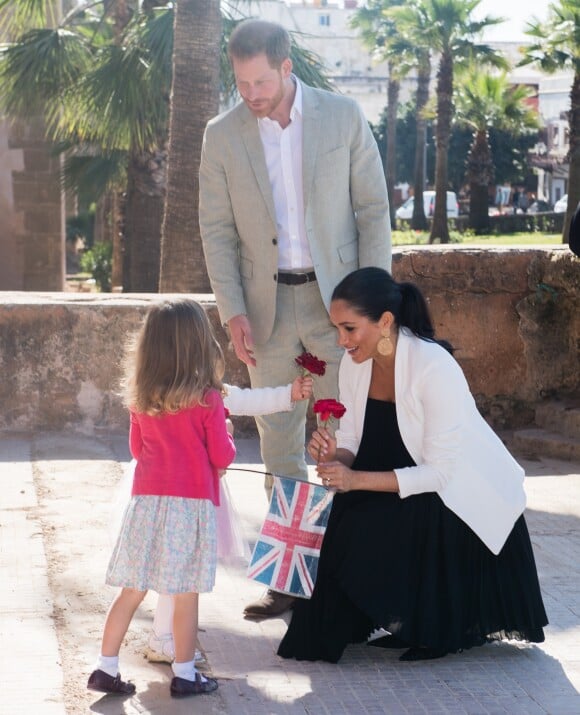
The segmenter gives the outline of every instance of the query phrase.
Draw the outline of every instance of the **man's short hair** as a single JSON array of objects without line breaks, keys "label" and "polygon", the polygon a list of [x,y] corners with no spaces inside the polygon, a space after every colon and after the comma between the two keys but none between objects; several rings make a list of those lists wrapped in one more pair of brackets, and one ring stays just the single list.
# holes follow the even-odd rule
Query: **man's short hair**
[{"label": "man's short hair", "polygon": [[228,46],[228,53],[230,60],[234,59],[245,60],[253,58],[261,54],[265,54],[269,64],[272,68],[279,69],[283,61],[290,56],[290,35],[280,24],[258,19],[249,19],[240,23],[231,34]]}]

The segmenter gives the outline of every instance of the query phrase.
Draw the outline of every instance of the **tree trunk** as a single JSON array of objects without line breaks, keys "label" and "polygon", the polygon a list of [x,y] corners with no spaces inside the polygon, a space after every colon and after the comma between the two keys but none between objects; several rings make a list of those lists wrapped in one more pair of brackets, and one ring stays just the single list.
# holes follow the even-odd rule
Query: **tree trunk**
[{"label": "tree trunk", "polygon": [[489,194],[489,187],[492,183],[494,178],[494,170],[487,130],[474,132],[474,137],[467,158],[467,179],[470,186],[469,227],[474,229],[479,233],[487,233],[490,225],[488,212]]},{"label": "tree trunk", "polygon": [[121,211],[120,206],[122,199],[118,192],[112,189],[105,192],[97,201],[95,216],[94,238],[95,242],[109,241],[113,244],[111,284],[113,288],[123,286],[123,255],[122,232],[119,224]]},{"label": "tree trunk", "polygon": [[569,243],[569,230],[572,217],[580,200],[580,70],[577,69],[575,73],[570,94],[571,100],[571,108],[569,122],[570,148],[569,155],[569,173],[568,200],[563,232],[563,243]]},{"label": "tree trunk", "polygon": [[448,187],[448,155],[453,107],[452,99],[453,89],[453,58],[451,52],[448,48],[441,54],[437,78],[437,112],[435,140],[436,144],[435,191],[435,208],[429,243],[434,243],[437,238],[442,243],[449,243],[450,239],[447,218],[447,204],[446,195]]},{"label": "tree trunk", "polygon": [[398,101],[400,86],[400,82],[393,74],[393,65],[389,62],[389,76],[387,92],[387,123],[386,132],[387,132],[385,169],[386,183],[388,196],[391,228],[396,229],[396,221],[394,199],[394,192],[396,180],[396,140]]},{"label": "tree trunk", "polygon": [[157,292],[159,283],[161,232],[166,183],[166,167],[167,151],[159,150],[154,152],[147,152],[132,155],[129,161],[126,203],[125,208],[125,234],[128,238],[125,255],[125,268],[123,276],[123,292]]},{"label": "tree trunk", "polygon": [[416,141],[414,175],[414,197],[413,212],[411,220],[411,228],[415,230],[427,230],[429,226],[424,210],[423,193],[425,186],[425,162],[427,134],[427,121],[424,115],[424,110],[429,98],[429,86],[431,70],[431,64],[428,53],[426,57],[422,58],[418,70],[416,98]]},{"label": "tree trunk", "polygon": [[168,187],[164,210],[159,290],[163,292],[211,292],[200,236],[198,203],[199,185],[198,177],[204,128],[208,120],[217,113],[219,106],[219,83],[221,28],[220,0],[178,0],[175,10],[174,27],[173,80],[171,102],[168,177]]}]

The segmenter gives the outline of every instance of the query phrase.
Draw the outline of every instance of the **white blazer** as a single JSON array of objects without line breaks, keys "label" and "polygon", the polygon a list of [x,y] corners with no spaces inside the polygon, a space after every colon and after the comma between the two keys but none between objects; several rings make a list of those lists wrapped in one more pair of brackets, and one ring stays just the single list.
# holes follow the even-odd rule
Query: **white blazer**
[{"label": "white blazer", "polygon": [[[438,344],[418,338],[403,327],[399,332],[395,361],[395,385],[396,411],[401,437],[416,466],[396,469],[400,498],[426,492],[437,492],[447,507],[463,520],[496,555],[500,552],[516,520],[524,511],[526,499],[523,487],[524,471],[511,455],[478,411],[461,368],[453,357]],[[338,447],[346,448],[356,456],[361,440],[372,368],[372,359],[358,365],[345,353],[341,361],[339,373],[339,393],[346,410],[336,434]]]}]

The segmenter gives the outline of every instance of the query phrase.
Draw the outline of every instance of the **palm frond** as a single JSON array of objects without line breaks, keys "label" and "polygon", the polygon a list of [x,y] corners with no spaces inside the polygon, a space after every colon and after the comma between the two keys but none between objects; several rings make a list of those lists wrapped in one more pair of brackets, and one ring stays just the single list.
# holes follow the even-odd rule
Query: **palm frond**
[{"label": "palm frond", "polygon": [[113,152],[106,154],[100,154],[96,148],[92,151],[87,148],[85,153],[81,150],[66,154],[63,166],[63,185],[65,189],[70,190],[93,197],[97,199],[110,189],[123,187],[126,181],[126,171],[128,156],[126,152]]},{"label": "palm frond", "polygon": [[4,31],[9,36],[13,37],[28,28],[35,27],[56,27],[58,23],[57,8],[59,5],[51,0],[19,0],[17,3],[12,0],[0,0],[0,30]]},{"label": "palm frond", "polygon": [[59,130],[62,136],[78,136],[82,141],[99,143],[105,150],[145,149],[156,144],[160,133],[166,126],[168,114],[168,97],[170,78],[170,66],[166,75],[152,62],[150,54],[141,41],[141,35],[129,33],[127,46],[109,46],[100,51],[98,59],[93,69],[85,75],[69,95],[59,121]]},{"label": "palm frond", "polygon": [[333,91],[334,87],[329,79],[328,70],[324,64],[323,60],[314,52],[306,48],[301,41],[307,37],[299,33],[291,33],[291,45],[290,56],[293,66],[293,72],[306,84],[315,87],[328,90]]},{"label": "palm frond", "polygon": [[32,112],[48,115],[54,114],[59,108],[65,94],[89,68],[91,60],[91,50],[80,35],[64,29],[39,29],[29,31],[20,37],[16,43],[4,47],[0,54],[0,101],[9,116],[29,117]]}]

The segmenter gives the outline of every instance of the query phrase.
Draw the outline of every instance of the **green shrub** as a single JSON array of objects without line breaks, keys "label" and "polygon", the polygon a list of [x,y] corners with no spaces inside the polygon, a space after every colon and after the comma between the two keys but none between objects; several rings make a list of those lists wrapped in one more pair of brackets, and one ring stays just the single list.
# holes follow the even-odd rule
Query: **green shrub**
[{"label": "green shrub", "polygon": [[94,244],[93,248],[85,251],[80,258],[80,265],[82,270],[91,274],[101,292],[111,292],[112,286],[112,242],[99,242]]}]

